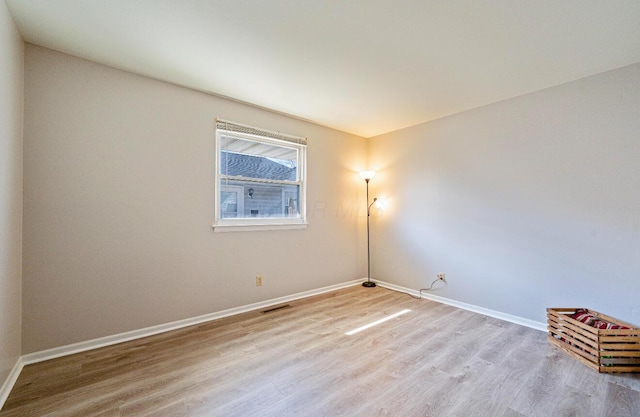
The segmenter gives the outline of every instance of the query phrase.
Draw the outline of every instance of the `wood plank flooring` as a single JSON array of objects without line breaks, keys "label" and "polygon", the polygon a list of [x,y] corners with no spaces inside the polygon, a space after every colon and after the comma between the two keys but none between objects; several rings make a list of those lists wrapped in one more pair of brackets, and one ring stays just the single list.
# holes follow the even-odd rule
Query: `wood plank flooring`
[{"label": "wood plank flooring", "polygon": [[[624,417],[640,416],[640,376],[599,374],[547,344],[545,333],[382,288],[365,288],[358,286],[289,303],[292,307],[268,313],[252,312],[130,342],[26,366],[1,412],[0,416],[89,416],[112,417],[141,416],[367,416],[452,416],[531,417],[537,416]],[[350,336],[344,333],[405,309],[410,312]]]}]

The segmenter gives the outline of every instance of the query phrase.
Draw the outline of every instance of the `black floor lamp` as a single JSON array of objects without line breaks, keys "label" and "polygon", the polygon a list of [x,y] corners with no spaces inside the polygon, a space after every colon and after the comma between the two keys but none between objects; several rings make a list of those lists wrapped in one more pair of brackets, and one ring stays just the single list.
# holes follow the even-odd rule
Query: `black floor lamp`
[{"label": "black floor lamp", "polygon": [[361,177],[365,180],[366,184],[366,190],[367,212],[367,264],[368,268],[367,275],[367,280],[361,286],[368,287],[375,287],[376,283],[371,281],[371,270],[370,247],[370,209],[373,204],[377,201],[377,198],[374,198],[370,205],[369,202],[369,181],[375,176],[375,171],[361,171],[360,173]]}]

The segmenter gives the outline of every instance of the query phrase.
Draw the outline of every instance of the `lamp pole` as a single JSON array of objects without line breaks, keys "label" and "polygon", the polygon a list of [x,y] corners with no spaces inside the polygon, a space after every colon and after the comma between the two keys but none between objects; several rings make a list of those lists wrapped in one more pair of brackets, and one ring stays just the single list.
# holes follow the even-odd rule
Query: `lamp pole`
[{"label": "lamp pole", "polygon": [[376,283],[371,281],[371,270],[370,247],[370,209],[373,204],[377,201],[376,197],[370,205],[369,202],[369,182],[370,178],[365,178],[366,184],[366,190],[367,212],[367,261],[368,267],[367,280],[361,286],[368,287],[375,287]]}]

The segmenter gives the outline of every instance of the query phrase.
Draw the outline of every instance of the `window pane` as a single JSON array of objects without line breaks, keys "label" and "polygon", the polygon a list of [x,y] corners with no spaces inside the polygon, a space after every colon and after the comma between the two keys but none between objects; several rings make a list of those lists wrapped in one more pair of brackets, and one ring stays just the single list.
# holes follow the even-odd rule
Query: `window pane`
[{"label": "window pane", "polygon": [[223,185],[221,188],[220,201],[220,208],[221,218],[237,218],[245,210],[243,205],[244,201],[242,197],[244,189],[238,186],[227,186]]},{"label": "window pane", "polygon": [[221,196],[221,212],[223,218],[233,217],[237,217],[237,202],[236,193],[233,193],[222,191]]},{"label": "window pane", "polygon": [[273,180],[280,180],[297,181],[298,153],[296,149],[224,136],[222,140],[220,171],[222,175]]},{"label": "window pane", "polygon": [[[258,183],[249,181],[224,180],[220,194],[221,208],[221,218],[250,218],[254,217],[263,218],[276,217],[280,218],[285,217],[299,217],[300,197],[300,187],[297,185],[287,185]],[[225,211],[224,201],[229,201],[232,209],[235,202],[237,209],[236,213],[228,209]],[[239,190],[230,201],[228,189],[230,188]]]}]

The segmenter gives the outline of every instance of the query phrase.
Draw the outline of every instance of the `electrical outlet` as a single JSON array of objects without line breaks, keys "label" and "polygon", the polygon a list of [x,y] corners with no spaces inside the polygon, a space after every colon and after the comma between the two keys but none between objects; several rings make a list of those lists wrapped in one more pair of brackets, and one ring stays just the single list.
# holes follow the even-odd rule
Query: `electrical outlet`
[{"label": "electrical outlet", "polygon": [[446,283],[445,274],[446,273],[438,273],[437,276],[438,279],[442,281],[445,281]]},{"label": "electrical outlet", "polygon": [[256,276],[256,286],[262,286],[262,276]]}]

